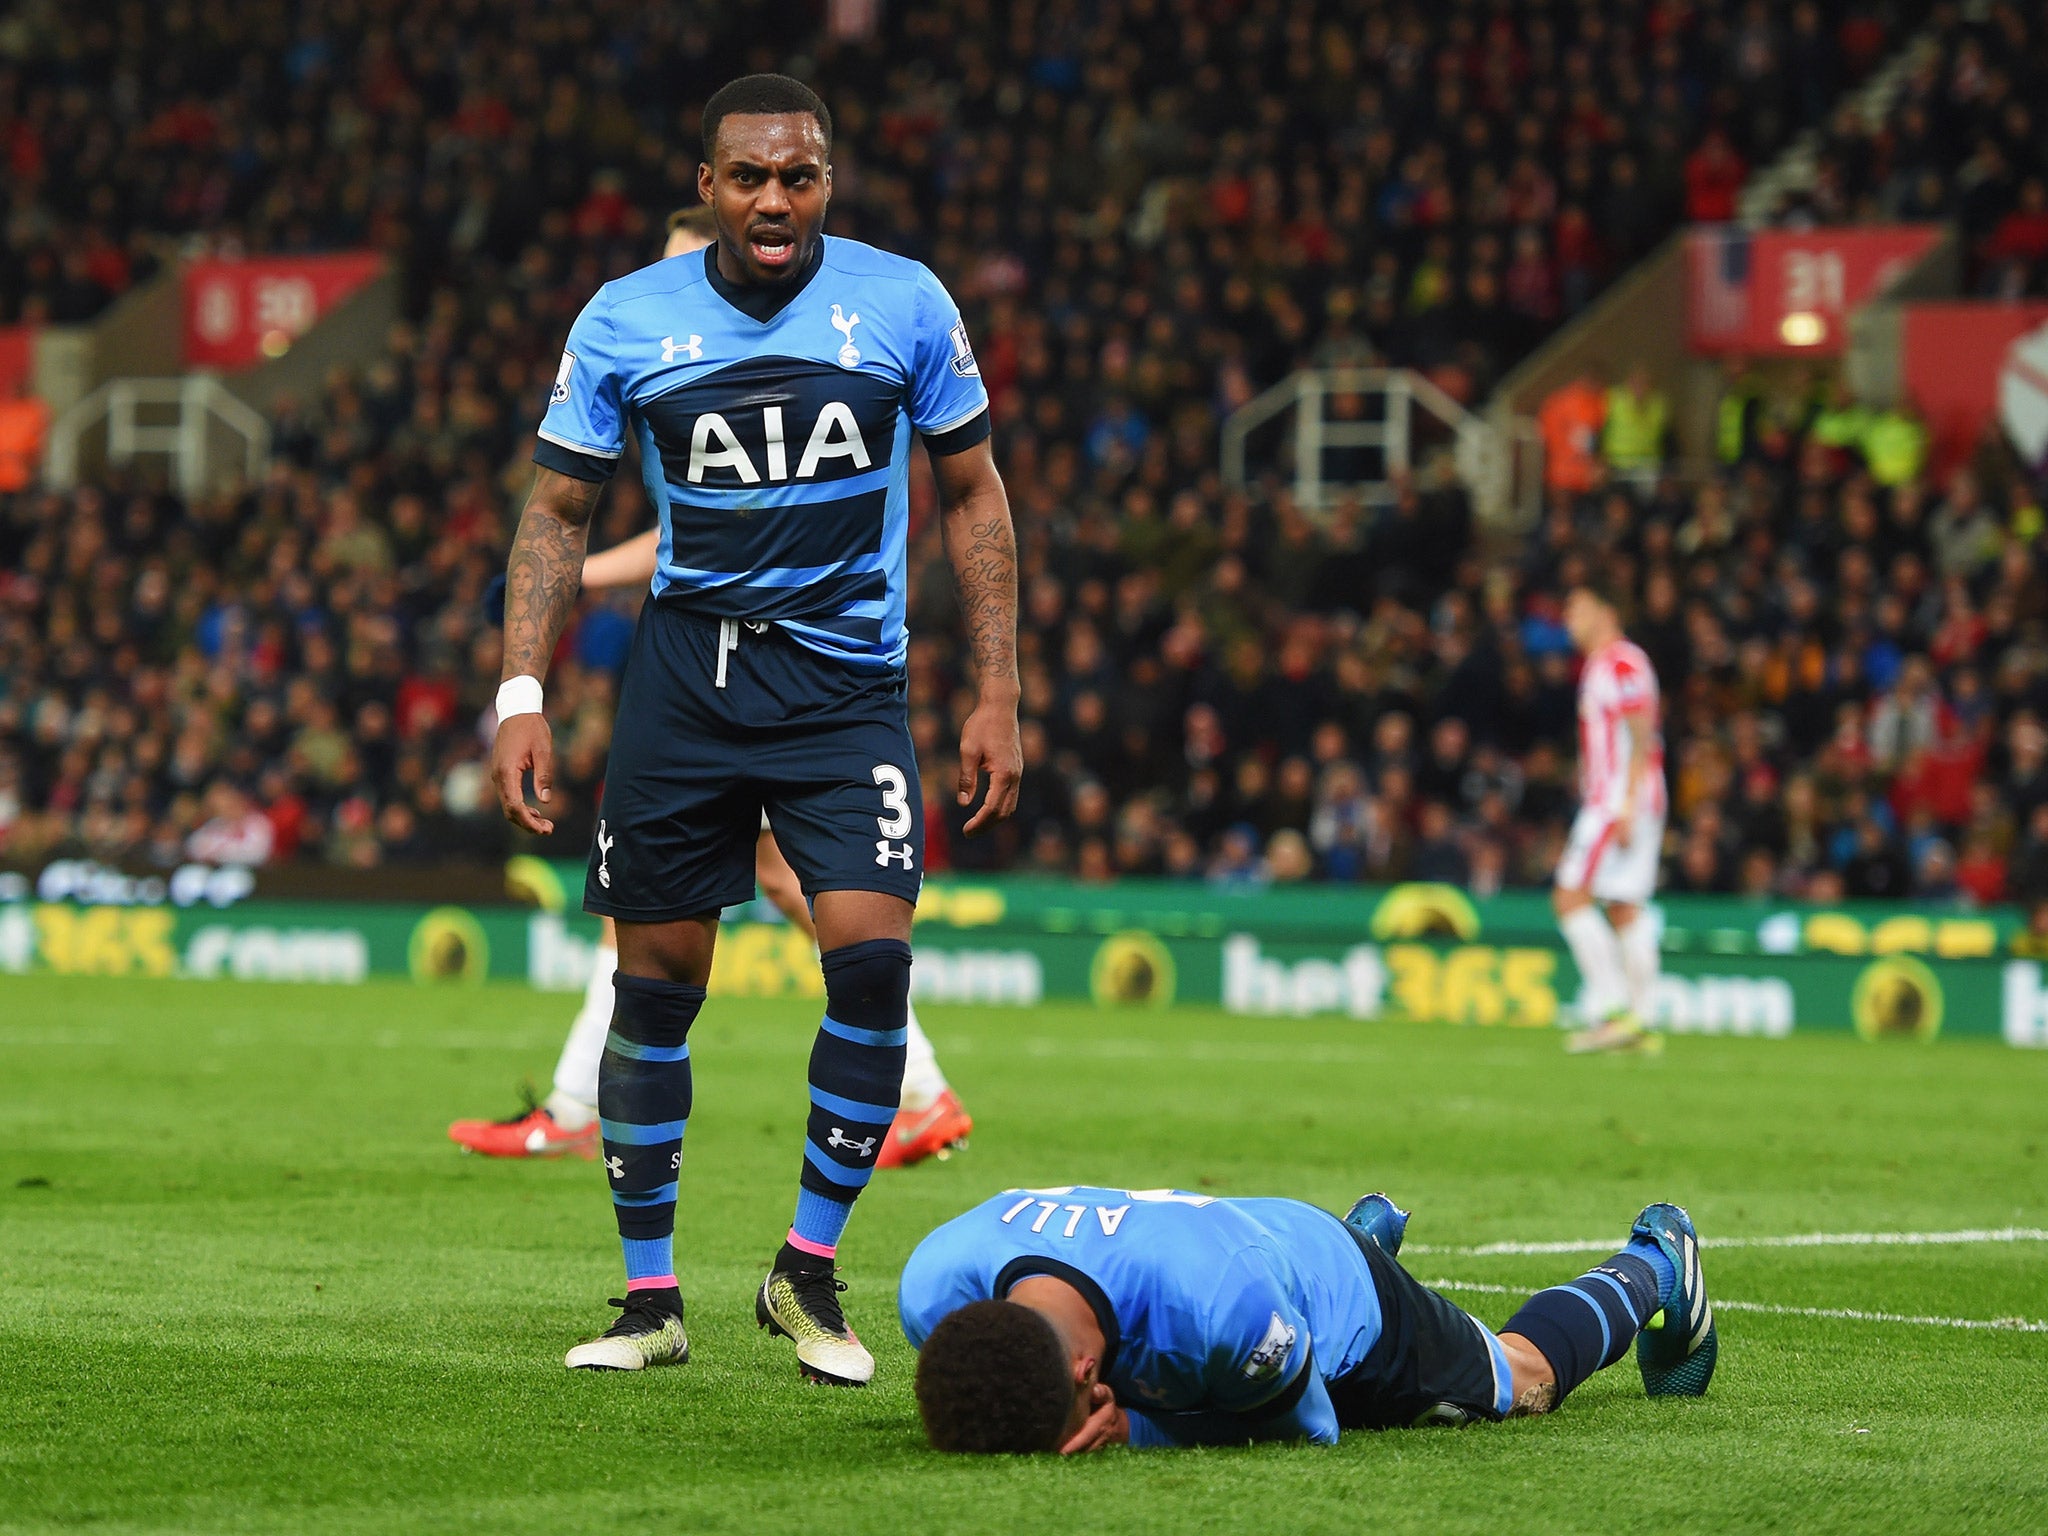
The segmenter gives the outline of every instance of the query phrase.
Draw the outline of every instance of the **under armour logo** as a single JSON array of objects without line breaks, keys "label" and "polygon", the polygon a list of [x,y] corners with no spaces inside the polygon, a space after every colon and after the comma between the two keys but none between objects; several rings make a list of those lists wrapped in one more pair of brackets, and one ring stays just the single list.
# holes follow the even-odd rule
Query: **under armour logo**
[{"label": "under armour logo", "polygon": [[616,1155],[605,1158],[605,1165],[611,1178],[615,1180],[620,1179],[624,1176],[625,1166],[621,1158]]},{"label": "under armour logo", "polygon": [[905,871],[912,867],[913,859],[913,849],[907,842],[899,847],[886,838],[876,840],[877,854],[875,862],[880,867],[886,868],[892,860],[900,860]]},{"label": "under armour logo", "polygon": [[695,361],[701,359],[701,335],[691,334],[685,342],[678,343],[673,336],[663,338],[661,345],[663,363],[672,363],[676,361],[678,354],[687,354],[688,360]]},{"label": "under armour logo", "polygon": [[859,363],[861,355],[853,342],[852,331],[862,320],[857,313],[849,317],[845,316],[841,306],[835,303],[831,308],[830,324],[843,335],[844,341],[837,354],[837,359],[842,367],[853,368]]},{"label": "under armour logo", "polygon": [[872,1136],[859,1140],[855,1140],[845,1136],[841,1128],[834,1126],[827,1142],[827,1148],[852,1150],[858,1157],[867,1157],[872,1155],[877,1139]]},{"label": "under armour logo", "polygon": [[611,883],[608,868],[608,856],[610,848],[615,845],[616,839],[608,835],[605,820],[601,819],[596,838],[596,845],[600,854],[600,865],[597,875],[600,886],[608,890]]}]

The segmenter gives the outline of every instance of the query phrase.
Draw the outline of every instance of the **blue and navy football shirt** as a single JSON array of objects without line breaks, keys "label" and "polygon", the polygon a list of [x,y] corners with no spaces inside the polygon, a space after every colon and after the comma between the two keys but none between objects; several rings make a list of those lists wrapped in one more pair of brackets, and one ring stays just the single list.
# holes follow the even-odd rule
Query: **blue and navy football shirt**
[{"label": "blue and navy football shirt", "polygon": [[1381,1335],[1381,1309],[1372,1277],[1354,1239],[1330,1212],[1284,1199],[1221,1199],[1168,1190],[1134,1191],[1078,1186],[1004,1192],[935,1230],[913,1252],[899,1284],[899,1313],[906,1338],[919,1348],[942,1318],[972,1301],[1003,1298],[1021,1278],[1046,1273],[1070,1282],[1090,1301],[1108,1343],[1099,1373],[1130,1412],[1133,1445],[1155,1445],[1305,1436],[1318,1443],[1335,1443],[1339,1426],[1325,1384],[1357,1366]]},{"label": "blue and navy football shirt", "polygon": [[914,429],[938,455],[969,449],[989,435],[988,400],[956,305],[928,268],[855,241],[823,236],[809,273],[788,286],[737,288],[715,271],[715,244],[701,255],[670,258],[604,285],[573,324],[540,433],[535,462],[582,479],[605,479],[615,468],[629,430],[638,438],[647,493],[662,525],[652,593],[709,616],[779,624],[806,647],[857,669],[889,673],[904,663],[909,457]]}]

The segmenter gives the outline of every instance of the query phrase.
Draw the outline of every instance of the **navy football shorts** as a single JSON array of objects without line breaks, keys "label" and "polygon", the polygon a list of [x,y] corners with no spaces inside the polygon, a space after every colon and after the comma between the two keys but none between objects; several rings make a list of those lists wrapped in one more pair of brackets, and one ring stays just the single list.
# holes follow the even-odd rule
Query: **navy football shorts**
[{"label": "navy football shorts", "polygon": [[916,903],[923,873],[924,831],[920,780],[907,724],[906,687],[901,675],[864,674],[809,650],[772,624],[761,630],[650,600],[642,609],[623,679],[596,835],[587,866],[585,910],[630,922],[659,922],[712,913],[754,897],[755,847],[764,814],[807,896],[831,890],[879,891]]},{"label": "navy football shorts", "polygon": [[1341,1428],[1378,1430],[1424,1425],[1498,1420],[1504,1416],[1510,1395],[1484,1326],[1447,1299],[1414,1279],[1393,1259],[1349,1226],[1345,1227],[1365,1256],[1380,1303],[1383,1325],[1379,1339],[1355,1367],[1326,1384]]}]

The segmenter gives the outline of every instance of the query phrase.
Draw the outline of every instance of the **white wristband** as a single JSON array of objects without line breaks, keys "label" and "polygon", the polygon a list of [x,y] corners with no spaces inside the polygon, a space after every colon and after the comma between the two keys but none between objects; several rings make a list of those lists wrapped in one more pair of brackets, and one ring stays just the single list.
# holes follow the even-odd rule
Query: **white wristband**
[{"label": "white wristband", "polygon": [[515,716],[542,713],[542,685],[538,678],[522,674],[502,682],[496,694],[496,712],[500,723]]}]

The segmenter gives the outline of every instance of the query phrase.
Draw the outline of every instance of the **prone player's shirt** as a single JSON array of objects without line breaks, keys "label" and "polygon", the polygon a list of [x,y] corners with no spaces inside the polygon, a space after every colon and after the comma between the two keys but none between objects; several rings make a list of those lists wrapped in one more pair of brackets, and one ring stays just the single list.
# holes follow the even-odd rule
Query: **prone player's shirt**
[{"label": "prone player's shirt", "polygon": [[[937,1228],[911,1254],[899,1286],[899,1316],[908,1341],[919,1348],[942,1318],[972,1301],[1003,1298],[1022,1278],[1043,1273],[1067,1280],[1090,1299],[1109,1345],[1100,1372],[1124,1404],[1157,1414],[1216,1412],[1254,1417],[1288,1411],[1316,1376],[1326,1383],[1356,1366],[1380,1336],[1379,1298],[1356,1242],[1331,1213],[1285,1199],[1223,1199],[1177,1191],[1076,1187],[1004,1192]],[[1335,1440],[1334,1420],[1311,1431],[1313,1438]]]},{"label": "prone player's shirt", "polygon": [[1640,812],[1665,815],[1662,736],[1657,726],[1660,690],[1653,666],[1639,646],[1618,637],[1589,654],[1582,669],[1578,689],[1581,803],[1607,814],[1618,813],[1625,797],[1629,756],[1632,744],[1627,715],[1646,708],[1651,722]]},{"label": "prone player's shirt", "polygon": [[780,625],[800,644],[857,670],[892,674],[904,664],[909,468],[913,429],[941,456],[970,449],[989,435],[988,400],[956,305],[925,266],[851,240],[823,236],[821,256],[794,296],[760,319],[738,305],[768,296],[760,289],[738,290],[714,274],[715,244],[702,255],[664,260],[604,285],[574,322],[541,427],[535,462],[590,481],[610,475],[629,432],[638,438],[647,493],[661,528],[652,594],[710,617]]}]

